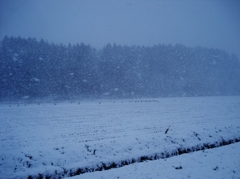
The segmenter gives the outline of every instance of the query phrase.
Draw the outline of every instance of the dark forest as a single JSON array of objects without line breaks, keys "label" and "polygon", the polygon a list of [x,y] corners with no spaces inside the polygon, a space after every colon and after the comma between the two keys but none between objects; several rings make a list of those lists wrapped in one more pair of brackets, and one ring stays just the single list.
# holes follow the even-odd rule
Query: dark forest
[{"label": "dark forest", "polygon": [[102,49],[97,50],[89,45],[82,44],[71,44],[67,45],[50,43],[45,40],[38,41],[34,38],[19,38],[5,36],[0,45],[0,101],[26,100],[41,99],[62,100],[92,98],[126,98],[149,97],[200,96],[231,95],[240,95],[240,62],[235,54],[230,55],[223,50],[200,47],[188,47],[179,44],[175,45],[167,45],[161,44],[149,47],[143,46],[124,46],[113,44],[107,44]]}]

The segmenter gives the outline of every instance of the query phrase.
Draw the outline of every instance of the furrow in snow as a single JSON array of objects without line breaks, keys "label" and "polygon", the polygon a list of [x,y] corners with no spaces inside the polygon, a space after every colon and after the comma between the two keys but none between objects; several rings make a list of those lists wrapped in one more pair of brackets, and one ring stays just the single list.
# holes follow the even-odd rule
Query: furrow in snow
[{"label": "furrow in snow", "polygon": [[[213,143],[203,143],[195,146],[187,147],[181,147],[168,151],[164,151],[150,155],[144,155],[137,158],[133,158],[124,160],[105,163],[101,163],[95,166],[91,167],[86,167],[69,169],[63,168],[63,171],[59,173],[54,173],[46,175],[45,176],[46,179],[61,178],[74,176],[83,174],[89,172],[93,172],[98,171],[107,170],[115,168],[119,168],[130,164],[143,162],[149,160],[154,160],[163,159],[171,157],[189,153],[198,151],[203,150],[217,148],[223,146],[224,146],[238,142],[240,142],[240,137],[237,137],[237,138],[226,140],[222,138],[222,140],[221,141],[217,141]],[[38,179],[43,178],[44,174],[39,174],[37,175],[29,175],[28,178],[31,179]]]}]

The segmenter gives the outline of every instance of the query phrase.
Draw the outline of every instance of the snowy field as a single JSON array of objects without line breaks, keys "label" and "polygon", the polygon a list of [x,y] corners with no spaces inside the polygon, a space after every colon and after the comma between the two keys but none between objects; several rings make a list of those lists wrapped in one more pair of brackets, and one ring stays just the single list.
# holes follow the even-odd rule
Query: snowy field
[{"label": "snowy field", "polygon": [[[181,98],[170,98],[123,100],[106,100],[75,102],[35,104],[0,104],[0,178],[61,178],[81,174],[75,177],[98,178],[108,178],[109,175],[116,178],[137,178],[142,174],[141,178],[153,177],[161,174],[167,177],[168,172],[162,171],[166,165],[172,167],[166,170],[173,173],[170,177],[175,178],[173,174],[179,174],[184,178],[197,176],[199,171],[207,175],[208,170],[221,173],[223,169],[227,170],[224,176],[220,174],[215,176],[231,178],[231,177],[240,178],[239,143],[228,145],[227,144],[240,141],[240,96],[230,97],[203,97]],[[111,168],[119,168],[101,172],[85,173],[99,170],[105,170]],[[201,168],[208,160],[209,168]],[[152,166],[161,166],[158,171]],[[195,166],[202,169],[198,171]],[[130,177],[123,177],[129,174]],[[180,154],[184,155],[172,157]],[[186,172],[191,170],[191,174]],[[160,159],[155,161],[148,160]],[[218,147],[214,149],[206,149]],[[199,151],[192,153],[188,152]]]},{"label": "snowy field", "polygon": [[196,152],[173,157],[167,159],[163,159],[152,161],[148,161],[141,163],[134,163],[134,164],[115,169],[103,171],[98,171],[77,176],[68,178],[69,179],[162,179],[184,179],[188,178],[195,179],[240,179],[240,143],[232,144],[218,148],[201,151]]}]

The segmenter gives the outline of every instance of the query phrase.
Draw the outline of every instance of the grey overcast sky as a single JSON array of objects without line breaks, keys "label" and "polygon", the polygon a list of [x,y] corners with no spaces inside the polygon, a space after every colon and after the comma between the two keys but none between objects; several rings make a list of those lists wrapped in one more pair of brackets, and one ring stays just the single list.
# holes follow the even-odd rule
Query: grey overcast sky
[{"label": "grey overcast sky", "polygon": [[42,37],[50,42],[68,44],[69,42],[73,44],[82,42],[100,48],[109,43],[114,43],[122,45],[143,45],[148,46],[161,43],[174,45],[178,43],[191,47],[200,46],[223,49],[230,53],[236,53],[240,59],[240,0],[0,0],[0,40],[6,35],[11,36],[34,37],[40,40]]}]

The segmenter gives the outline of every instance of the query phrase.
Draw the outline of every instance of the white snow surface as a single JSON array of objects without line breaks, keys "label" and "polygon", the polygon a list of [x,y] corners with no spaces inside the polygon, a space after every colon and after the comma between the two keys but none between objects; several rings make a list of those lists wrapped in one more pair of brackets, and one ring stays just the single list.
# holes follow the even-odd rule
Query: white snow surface
[{"label": "white snow surface", "polygon": [[196,152],[173,157],[169,158],[152,161],[148,161],[141,163],[136,163],[120,168],[102,171],[98,171],[91,173],[86,173],[78,176],[72,177],[67,178],[69,179],[131,179],[158,179],[162,178],[173,179],[184,179],[188,178],[197,179],[214,179],[212,178],[221,179],[225,179],[229,178],[234,179],[240,179],[240,143],[236,143],[218,148],[201,151]]},{"label": "white snow surface", "polygon": [[[172,98],[117,100],[105,100],[77,102],[71,103],[68,102],[56,104],[51,103],[39,104],[0,104],[0,178],[26,178],[31,175],[36,176],[41,173],[44,176],[49,176],[54,174],[62,176],[64,171],[75,170],[79,168],[96,168],[103,163],[110,165],[113,161],[119,166],[121,161],[126,160],[138,159],[142,156],[152,156],[163,153],[165,154],[176,151],[177,148],[183,148],[200,146],[206,143],[215,143],[217,146],[223,139],[228,140],[240,137],[240,96],[233,96],[229,97],[202,97],[180,98]],[[240,179],[239,162],[239,144],[234,144],[224,147],[192,153],[166,159],[166,166],[174,166],[168,170],[170,171],[174,170],[176,174],[180,174],[184,179],[188,170],[184,170],[189,162],[194,170],[190,173],[194,176],[195,167],[204,165],[198,165],[194,162],[200,161],[205,162],[206,160],[202,159],[205,154],[210,157],[210,162],[217,161],[216,164],[217,169],[223,167],[229,168],[228,177],[235,176]],[[151,176],[157,176],[157,173],[161,174],[160,170],[156,172],[157,169],[152,169],[153,165],[159,166],[165,159],[137,164],[117,169],[117,170],[124,174],[124,170],[133,172],[131,167],[146,167],[147,174],[152,172]],[[223,158],[227,165],[221,165],[217,158],[219,152],[225,153],[230,158]],[[178,171],[173,167],[181,165],[183,169]],[[87,176],[91,174],[83,174],[78,177]],[[69,173],[65,173],[64,177],[70,176]],[[165,134],[167,127],[170,130]],[[231,173],[231,169],[237,173]],[[205,171],[205,167],[200,171]],[[102,173],[98,172],[95,175]]]}]

